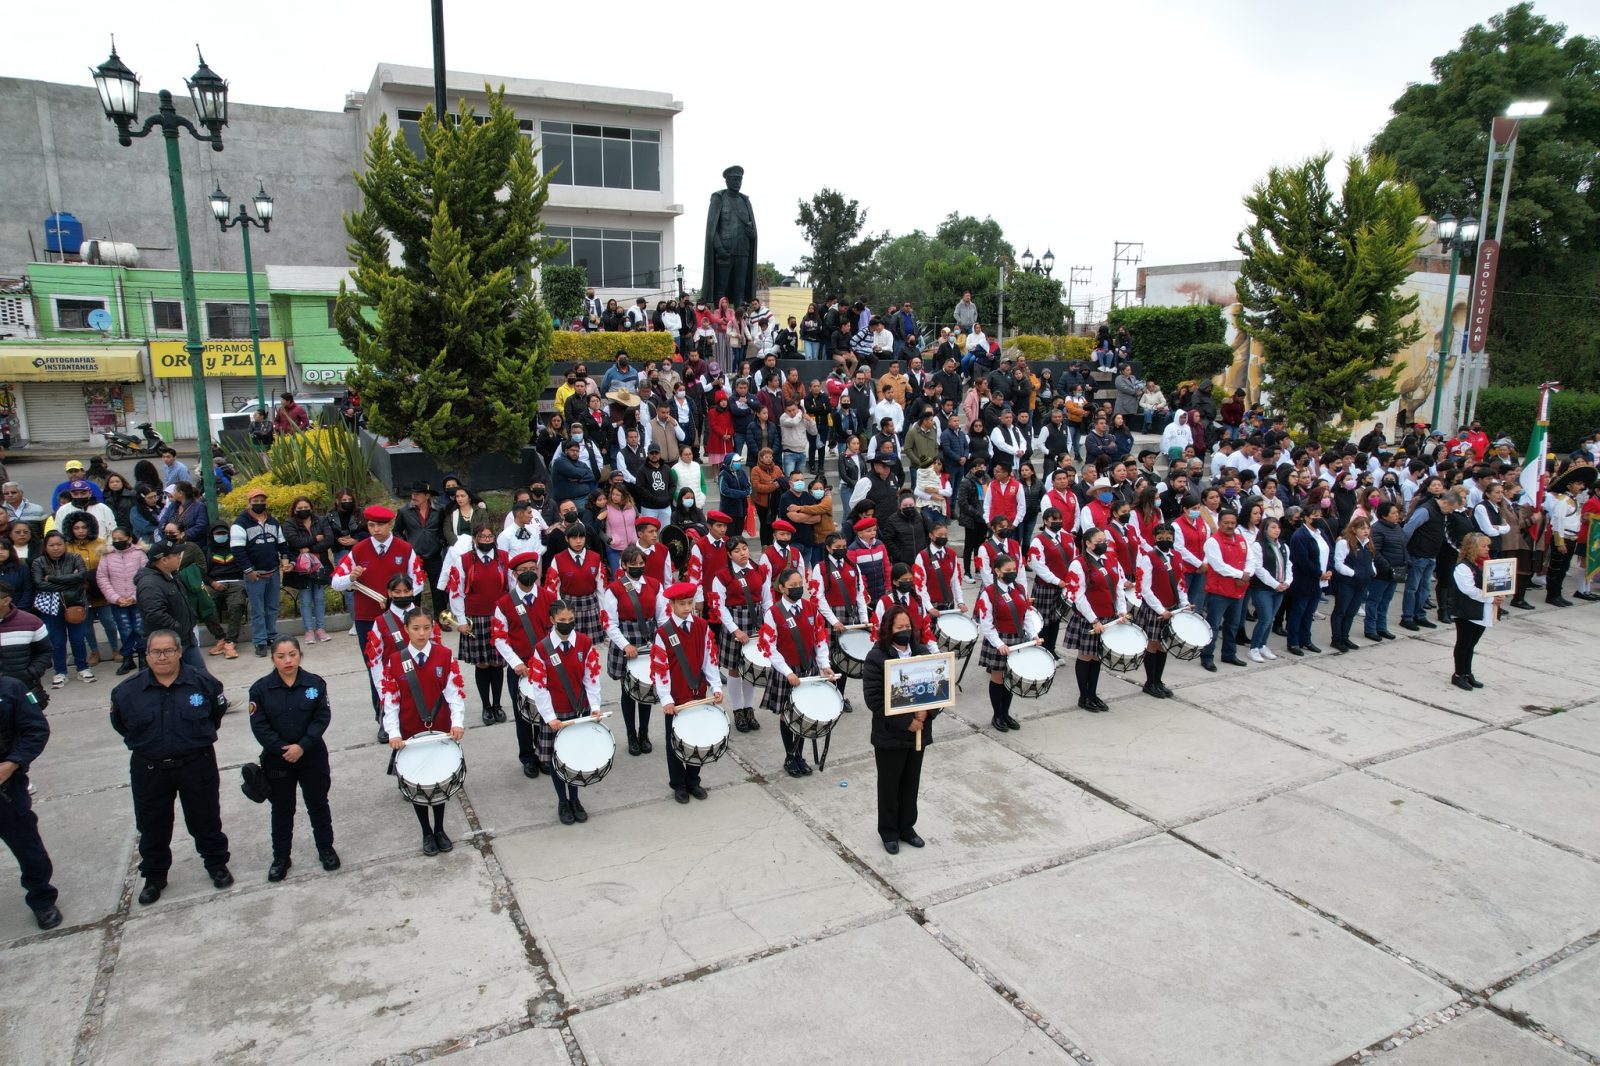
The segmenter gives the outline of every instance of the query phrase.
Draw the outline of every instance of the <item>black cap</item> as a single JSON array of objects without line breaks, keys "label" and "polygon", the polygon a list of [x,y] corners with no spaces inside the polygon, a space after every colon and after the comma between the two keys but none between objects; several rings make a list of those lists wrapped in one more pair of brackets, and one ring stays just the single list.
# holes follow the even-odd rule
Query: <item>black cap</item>
[{"label": "black cap", "polygon": [[147,558],[153,562],[168,556],[182,553],[182,547],[172,542],[163,541],[156,544],[148,551]]},{"label": "black cap", "polygon": [[417,480],[412,483],[409,490],[411,494],[421,493],[432,494],[431,484],[424,480]]}]

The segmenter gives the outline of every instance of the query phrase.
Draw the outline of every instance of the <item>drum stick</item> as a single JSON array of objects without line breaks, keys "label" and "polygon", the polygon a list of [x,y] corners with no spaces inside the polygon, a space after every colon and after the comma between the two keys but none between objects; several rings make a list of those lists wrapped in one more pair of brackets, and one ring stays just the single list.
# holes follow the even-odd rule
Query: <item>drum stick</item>
[{"label": "drum stick", "polygon": [[860,624],[846,625],[842,627],[843,631],[862,630],[866,630],[871,628],[871,623],[862,623]]},{"label": "drum stick", "polygon": [[452,740],[448,733],[430,733],[432,734],[420,735],[405,739],[403,746],[411,746],[417,744],[433,743]]},{"label": "drum stick", "polygon": [[387,597],[356,580],[352,580],[351,585],[352,589],[361,593],[381,604],[387,606]]},{"label": "drum stick", "polygon": [[698,706],[716,704],[721,701],[710,697],[698,699],[674,705],[676,711],[680,711]]}]

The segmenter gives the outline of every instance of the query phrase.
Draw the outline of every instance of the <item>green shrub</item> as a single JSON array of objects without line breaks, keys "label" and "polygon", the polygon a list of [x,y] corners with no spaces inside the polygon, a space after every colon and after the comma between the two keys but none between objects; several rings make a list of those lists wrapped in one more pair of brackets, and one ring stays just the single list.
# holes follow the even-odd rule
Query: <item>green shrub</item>
[{"label": "green shrub", "polygon": [[1234,352],[1231,346],[1220,342],[1191,344],[1183,350],[1184,369],[1179,380],[1193,379],[1197,382],[1212,377],[1228,368],[1234,358]]},{"label": "green shrub", "polygon": [[551,355],[552,362],[591,362],[607,363],[614,360],[619,350],[625,350],[634,362],[669,360],[675,350],[672,335],[664,332],[620,332],[576,333],[567,331],[554,333]]},{"label": "green shrub", "polygon": [[[1185,378],[1196,376],[1188,370],[1191,346],[1223,344],[1226,330],[1223,309],[1213,305],[1165,307],[1161,306],[1125,307],[1113,309],[1107,319],[1113,333],[1121,326],[1128,326],[1132,339],[1132,351],[1145,377],[1154,378],[1163,389],[1169,389]],[[1205,358],[1215,359],[1214,352]]]},{"label": "green shrub", "polygon": [[1053,347],[1052,338],[1028,334],[1022,334],[1011,337],[1005,344],[1005,348],[1015,348],[1024,356],[1030,360],[1043,360],[1051,358],[1053,354]]},{"label": "green shrub", "polygon": [[[1526,449],[1537,417],[1539,391],[1536,387],[1502,388],[1491,387],[1481,390],[1476,407],[1476,416],[1492,439],[1508,435],[1515,443],[1519,453]],[[1551,397],[1549,431],[1550,451],[1562,456],[1576,449],[1584,438],[1600,429],[1600,393],[1563,391]],[[1439,428],[1448,435],[1458,428],[1448,423],[1449,414],[1442,414],[1440,419],[1446,423]]]},{"label": "green shrub", "polygon": [[1006,342],[1006,347],[1016,347],[1031,361],[1043,360],[1056,361],[1087,360],[1092,356],[1093,344],[1089,338],[1072,335],[1043,336],[1031,334],[1022,334],[1009,338]]},{"label": "green shrub", "polygon": [[1054,345],[1054,352],[1058,358],[1069,361],[1074,360],[1085,361],[1091,359],[1093,352],[1093,341],[1088,337],[1073,335],[1065,335],[1052,338]]},{"label": "green shrub", "polygon": [[577,316],[581,313],[588,283],[586,267],[574,265],[560,265],[546,264],[541,269],[540,288],[545,303],[552,316],[562,320],[568,320]]}]

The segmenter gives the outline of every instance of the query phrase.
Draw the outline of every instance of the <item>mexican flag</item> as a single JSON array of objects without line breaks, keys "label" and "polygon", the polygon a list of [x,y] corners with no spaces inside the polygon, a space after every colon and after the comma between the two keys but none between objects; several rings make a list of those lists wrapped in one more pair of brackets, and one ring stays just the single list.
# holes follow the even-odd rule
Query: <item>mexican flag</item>
[{"label": "mexican flag", "polygon": [[1547,459],[1549,448],[1548,431],[1550,395],[1560,390],[1559,382],[1546,382],[1540,386],[1541,393],[1537,419],[1531,435],[1526,455],[1526,462],[1521,475],[1521,485],[1526,498],[1536,507],[1542,507],[1548,478]]}]

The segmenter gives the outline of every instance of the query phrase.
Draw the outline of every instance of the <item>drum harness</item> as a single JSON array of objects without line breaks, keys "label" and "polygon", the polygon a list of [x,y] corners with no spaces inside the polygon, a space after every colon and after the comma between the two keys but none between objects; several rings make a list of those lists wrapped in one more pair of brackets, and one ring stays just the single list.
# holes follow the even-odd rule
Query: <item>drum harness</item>
[{"label": "drum harness", "polygon": [[[518,599],[515,605],[514,612],[518,618],[525,638],[532,649],[537,649],[539,641],[530,617],[529,606],[525,601]],[[527,697],[522,696],[519,691],[518,698],[528,703]]]},{"label": "drum harness", "polygon": [[[697,693],[705,690],[704,671],[697,673],[690,668],[683,644],[684,631],[675,617],[669,619],[661,628],[664,642],[671,653],[689,689],[691,699],[700,699]],[[671,730],[673,726],[672,716],[667,716],[667,729]]]},{"label": "drum harness", "polygon": [[[1117,597],[1117,585],[1108,565],[1104,565],[1094,560],[1091,554],[1087,552],[1081,557],[1086,566],[1095,571],[1103,579],[1114,611]],[[1097,623],[1104,625],[1106,619],[1097,619]]]},{"label": "drum harness", "polygon": [[[778,609],[783,613],[785,625],[793,640],[800,660],[801,671],[795,671],[803,678],[809,676],[815,664],[815,654],[802,639],[798,630],[797,617],[781,605]],[[819,755],[816,737],[812,738],[813,759],[816,763],[818,770],[824,769],[826,760],[831,744],[831,728],[823,739],[823,744]],[[802,756],[805,738],[797,735],[796,740],[796,751],[792,753],[797,759]],[[792,707],[794,691],[791,687],[790,698]]]},{"label": "drum harness", "polygon": [[854,598],[850,595],[848,587],[842,579],[843,565],[836,566],[833,560],[829,559],[824,563],[823,572],[825,579],[833,590],[837,590],[840,602],[839,610],[835,613],[853,621],[846,621],[842,624],[854,624],[856,607]]},{"label": "drum harness", "polygon": [[[556,642],[553,637],[547,637],[544,642],[545,654],[551,665],[551,671],[556,677],[571,707],[587,706],[586,701],[580,701],[578,698],[561,657],[556,651]],[[580,717],[587,712],[575,710],[569,718],[573,719]]]}]

